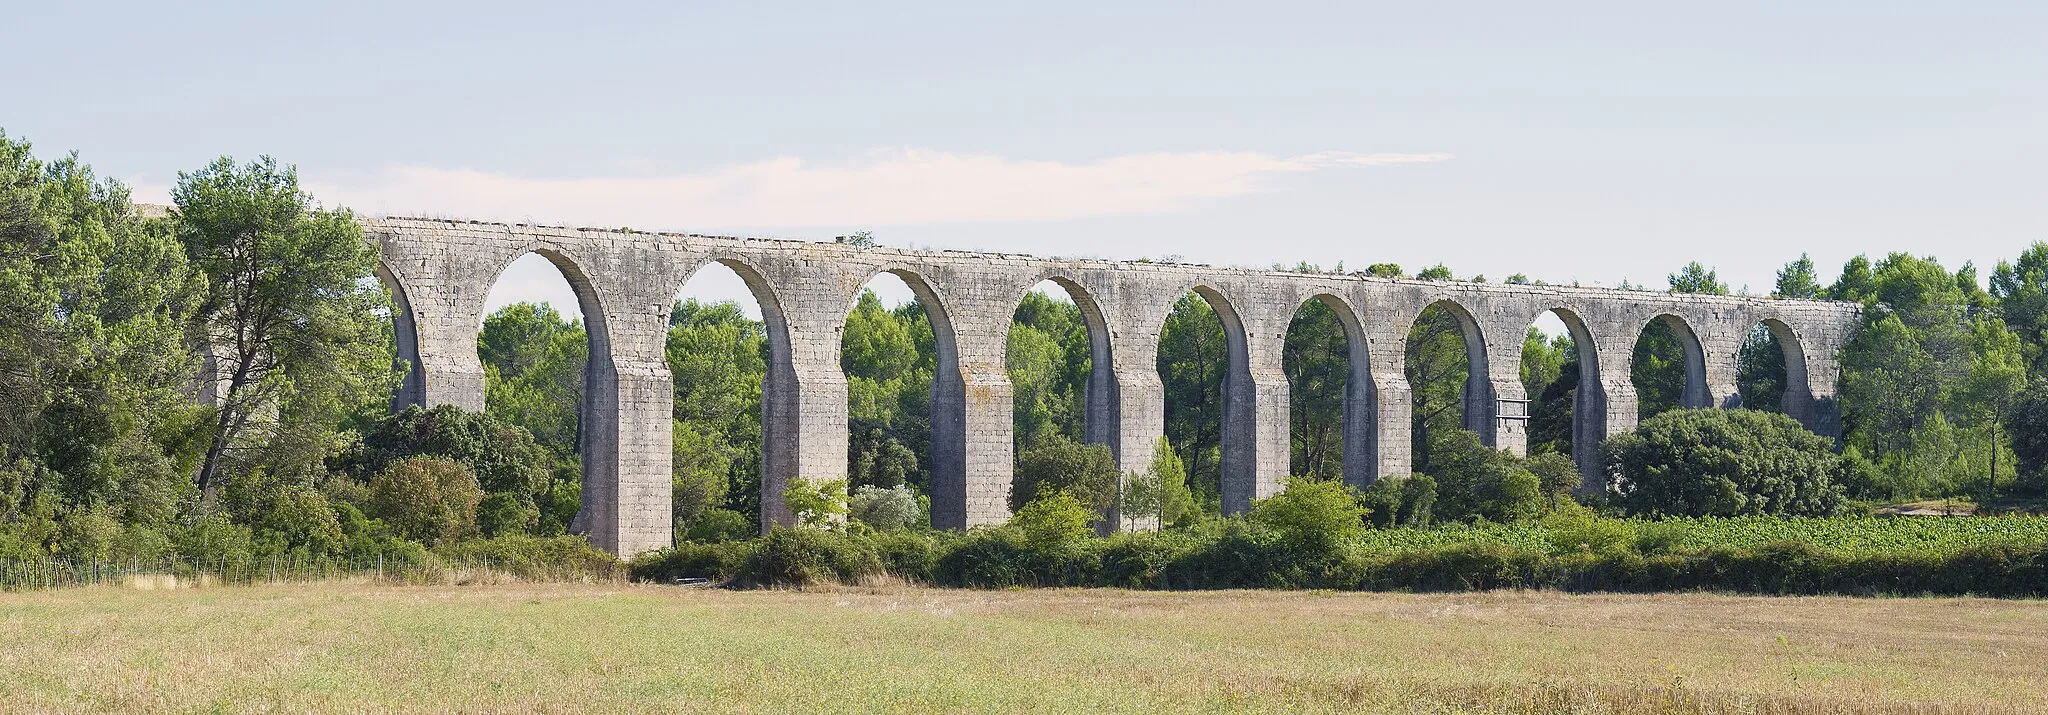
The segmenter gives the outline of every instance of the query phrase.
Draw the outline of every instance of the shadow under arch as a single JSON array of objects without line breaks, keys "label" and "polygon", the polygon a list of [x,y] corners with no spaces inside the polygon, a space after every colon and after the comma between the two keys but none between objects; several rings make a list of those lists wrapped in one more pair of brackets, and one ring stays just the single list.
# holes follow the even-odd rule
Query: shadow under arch
[{"label": "shadow under arch", "polygon": [[[1675,406],[1679,409],[1693,409],[1715,407],[1707,382],[1703,347],[1697,335],[1685,318],[1675,313],[1661,312],[1647,319],[1638,331],[1638,349],[1634,352],[1639,354],[1644,333],[1654,325],[1663,325],[1675,339],[1682,353],[1683,383],[1678,392]],[[1641,412],[1652,407],[1644,397],[1643,385],[1637,384],[1639,420],[1651,416]],[[1632,382],[1638,366],[1632,353],[1629,365]]]},{"label": "shadow under arch", "polygon": [[[1465,306],[1450,298],[1441,298],[1424,307],[1417,315],[1415,323],[1421,322],[1423,315],[1432,310],[1440,310],[1452,317],[1459,329],[1466,356],[1467,375],[1460,402],[1462,406],[1462,427],[1478,434],[1483,445],[1496,446],[1495,424],[1498,407],[1490,377],[1487,342],[1477,320]],[[1411,384],[1411,391],[1418,395],[1423,388]]]},{"label": "shadow under arch", "polygon": [[[1083,442],[1106,445],[1119,460],[1122,456],[1119,442],[1120,402],[1114,362],[1113,347],[1105,315],[1094,295],[1084,284],[1063,272],[1052,272],[1039,277],[1010,301],[1014,315],[1016,308],[1037,285],[1046,282],[1054,283],[1064,291],[1081,316],[1089,341],[1090,370],[1088,379],[1084,386],[1082,424]],[[1009,340],[1005,335],[1006,370]]]},{"label": "shadow under arch", "polygon": [[374,273],[391,297],[394,347],[394,369],[401,371],[401,382],[391,401],[392,411],[397,412],[411,406],[424,406],[426,402],[425,377],[421,365],[417,327],[409,298],[402,281],[380,260],[374,264]]},{"label": "shadow under arch", "polygon": [[[1599,447],[1606,437],[1608,401],[1601,375],[1598,346],[1581,315],[1573,309],[1562,306],[1552,306],[1544,311],[1556,316],[1564,325],[1573,343],[1575,361],[1577,365],[1576,385],[1573,389],[1571,423],[1571,456],[1583,479],[1581,489],[1598,489],[1601,483],[1601,463]],[[1529,395],[1533,406],[1538,395]]]}]

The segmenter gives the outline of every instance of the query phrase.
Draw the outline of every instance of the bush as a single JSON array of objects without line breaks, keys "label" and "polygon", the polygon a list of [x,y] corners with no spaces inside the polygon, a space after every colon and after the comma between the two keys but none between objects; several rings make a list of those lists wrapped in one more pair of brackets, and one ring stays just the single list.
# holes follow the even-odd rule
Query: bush
[{"label": "bush", "polygon": [[878,555],[842,533],[816,529],[786,529],[776,528],[762,539],[742,578],[758,586],[804,586],[832,582],[853,583],[863,577],[881,574],[884,568]]},{"label": "bush", "polygon": [[479,505],[477,515],[477,526],[485,537],[498,537],[524,533],[535,527],[539,521],[540,510],[526,500],[522,495],[510,492],[495,492],[486,496]]},{"label": "bush", "polygon": [[791,479],[784,491],[785,502],[801,526],[817,528],[829,525],[847,513],[846,480],[833,480],[817,483],[799,477]]},{"label": "bush", "polygon": [[1672,410],[1645,421],[1633,432],[1611,438],[1603,448],[1609,469],[1608,488],[1618,505],[1628,513],[1647,516],[1688,515],[1784,515],[1815,516],[1835,514],[1843,505],[1843,491],[1837,480],[1842,471],[1842,459],[1832,451],[1832,441],[1808,431],[1786,415],[1745,410]]},{"label": "bush", "polygon": [[855,489],[848,505],[850,515],[853,519],[879,530],[894,530],[916,525],[922,517],[919,500],[907,485],[899,485],[889,488],[865,485]]},{"label": "bush", "polygon": [[1312,553],[1326,554],[1357,538],[1364,528],[1367,509],[1360,506],[1357,493],[1339,481],[1292,476],[1280,494],[1254,502],[1248,521],[1273,531],[1288,547]]},{"label": "bush", "polygon": [[568,579],[606,579],[616,577],[621,571],[621,563],[614,555],[590,545],[582,536],[537,537],[523,534],[513,534],[494,538],[469,540],[441,551],[441,555],[458,560],[479,560],[523,578],[555,580]]},{"label": "bush", "polygon": [[1017,530],[1029,546],[1040,549],[1053,548],[1087,537],[1092,533],[1089,524],[1096,514],[1078,498],[1069,492],[1058,491],[1033,500],[1015,513],[1008,525]]},{"label": "bush", "polygon": [[450,544],[475,531],[478,507],[484,496],[474,474],[463,464],[449,459],[432,457],[415,457],[397,463],[375,477],[370,484],[372,511],[400,536],[430,545]]},{"label": "bush", "polygon": [[513,492],[534,500],[549,487],[557,457],[536,442],[525,428],[451,405],[428,408],[413,406],[379,421],[363,437],[360,445],[341,459],[343,470],[364,476],[381,474],[400,462],[419,456],[440,457],[460,462],[471,470],[481,487],[487,492]]},{"label": "bush", "polygon": [[1020,510],[1039,497],[1056,492],[1066,492],[1079,499],[1090,513],[1103,516],[1112,508],[1118,495],[1120,473],[1112,453],[1106,445],[1078,443],[1059,434],[1052,434],[1021,453],[1010,496],[1012,510]]},{"label": "bush", "polygon": [[757,526],[743,514],[729,509],[711,507],[680,526],[678,541],[713,543],[745,540],[759,535]]},{"label": "bush", "polygon": [[1368,517],[1373,525],[1379,528],[1428,526],[1431,521],[1436,497],[1436,484],[1433,478],[1420,474],[1382,477],[1359,492],[1360,504],[1368,510]]},{"label": "bush", "polygon": [[1437,482],[1435,516],[1447,520],[1483,519],[1498,522],[1509,522],[1532,518],[1545,509],[1541,479],[1529,470],[1523,460],[1510,453],[1484,446],[1476,433],[1466,430],[1442,430],[1432,439],[1430,462]]}]

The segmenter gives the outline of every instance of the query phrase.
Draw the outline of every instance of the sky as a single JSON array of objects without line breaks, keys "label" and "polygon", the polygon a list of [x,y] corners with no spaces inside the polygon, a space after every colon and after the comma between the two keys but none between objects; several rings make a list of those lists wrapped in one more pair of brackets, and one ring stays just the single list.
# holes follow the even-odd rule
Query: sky
[{"label": "sky", "polygon": [[[1025,4],[503,3],[471,6],[421,3],[36,3],[9,9],[0,29],[0,128],[51,156],[71,150],[151,203],[165,201],[178,175],[221,155],[291,162],[320,201],[364,212],[827,240],[866,229],[887,245],[1120,259],[1169,256],[1218,265],[1449,265],[1458,276],[1657,286],[1687,260],[1707,263],[1731,286],[1767,294],[1778,266],[1808,252],[1827,281],[1850,256],[1904,251],[1988,270],[2048,233],[2048,3],[1031,3]],[[491,304],[534,298],[573,308],[559,277],[532,257],[508,270]],[[687,291],[709,299],[745,296],[736,278],[706,276]]]}]

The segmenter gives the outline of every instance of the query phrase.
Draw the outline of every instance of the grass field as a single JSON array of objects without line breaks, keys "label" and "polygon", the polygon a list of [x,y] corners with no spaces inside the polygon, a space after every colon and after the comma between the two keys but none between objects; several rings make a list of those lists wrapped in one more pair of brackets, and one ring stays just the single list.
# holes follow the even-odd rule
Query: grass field
[{"label": "grass field", "polygon": [[332,583],[149,591],[112,586],[0,595],[0,711],[474,711],[619,712],[703,710],[749,712],[1558,712],[1851,713],[2041,712],[2048,709],[2048,603],[1974,599],[1761,598],[1711,595],[1597,596],[1512,592],[1442,595],[1066,590],[985,592],[888,587],[799,592],[604,585],[390,586]]}]

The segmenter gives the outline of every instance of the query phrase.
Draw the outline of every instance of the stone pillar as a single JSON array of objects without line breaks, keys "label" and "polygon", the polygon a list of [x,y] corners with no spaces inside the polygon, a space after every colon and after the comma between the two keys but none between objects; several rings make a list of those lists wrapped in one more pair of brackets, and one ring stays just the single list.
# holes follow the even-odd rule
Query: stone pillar
[{"label": "stone pillar", "polygon": [[1504,450],[1519,456],[1526,454],[1527,424],[1530,414],[1530,402],[1520,378],[1521,341],[1504,339],[1514,331],[1506,326],[1494,326],[1495,339],[1488,343],[1486,389],[1491,400],[1485,401],[1490,413],[1480,433],[1484,442],[1495,449]]},{"label": "stone pillar", "polygon": [[673,539],[672,472],[673,383],[661,348],[667,328],[667,303],[621,297],[602,320],[586,315],[586,327],[591,331],[593,352],[586,373],[581,440],[584,467],[583,510],[577,520],[594,545],[626,558],[670,545]]},{"label": "stone pillar", "polygon": [[[1014,461],[1013,392],[1002,357],[1011,311],[953,305],[954,351],[942,350],[932,392],[933,470],[931,490],[933,527],[950,530],[1005,522],[1010,514],[1008,504]],[[951,364],[947,352],[958,354],[958,369]]]},{"label": "stone pillar", "polygon": [[1811,431],[1838,441],[1843,437],[1842,418],[1837,398],[1839,367],[1834,347],[1823,351],[1807,350],[1805,357],[1805,374],[1798,379],[1788,380],[1787,401],[1792,402],[1795,386],[1804,387],[1798,394],[1806,404],[1804,417],[1795,416]]},{"label": "stone pillar", "polygon": [[[1748,325],[1737,325],[1727,321],[1724,316],[1713,316],[1709,319],[1720,319],[1721,323],[1705,326],[1700,336],[1701,368],[1697,376],[1701,381],[1695,404],[1689,406],[1731,409],[1741,406],[1742,400],[1738,387],[1739,355],[1741,344],[1747,332]],[[1695,374],[1688,368],[1688,396],[1696,394],[1691,385]]]},{"label": "stone pillar", "polygon": [[1346,483],[1362,488],[1381,477],[1404,476],[1413,472],[1412,437],[1413,398],[1410,385],[1405,375],[1407,320],[1402,320],[1387,309],[1368,308],[1363,330],[1366,336],[1369,359],[1363,397],[1370,398],[1355,411],[1371,420],[1362,430],[1368,437],[1362,441],[1369,469],[1355,472],[1347,462]]},{"label": "stone pillar", "polygon": [[791,329],[792,356],[771,355],[763,402],[763,463],[761,493],[761,521],[764,532],[774,526],[795,526],[795,519],[782,495],[794,478],[802,478],[817,483],[845,478],[849,442],[847,382],[838,362],[839,342],[838,333]]},{"label": "stone pillar", "polygon": [[1244,369],[1231,369],[1224,379],[1224,410],[1221,441],[1222,463],[1221,507],[1225,516],[1247,512],[1254,501],[1278,494],[1290,467],[1289,385],[1275,350],[1270,363]]}]

